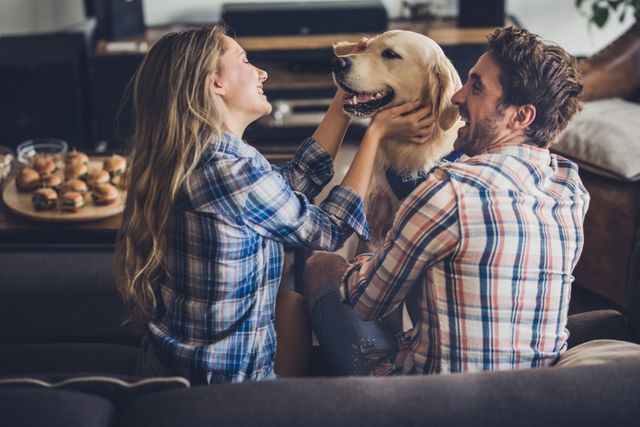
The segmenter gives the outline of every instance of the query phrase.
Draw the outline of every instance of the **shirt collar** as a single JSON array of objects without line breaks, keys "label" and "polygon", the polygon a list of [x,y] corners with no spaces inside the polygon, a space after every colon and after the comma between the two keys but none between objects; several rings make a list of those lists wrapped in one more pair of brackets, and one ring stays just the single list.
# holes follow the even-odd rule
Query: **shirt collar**
[{"label": "shirt collar", "polygon": [[506,143],[493,145],[488,147],[479,153],[478,155],[495,154],[512,156],[524,159],[535,164],[551,164],[551,155],[548,148],[539,147],[534,145],[522,143],[513,142],[511,143]]}]

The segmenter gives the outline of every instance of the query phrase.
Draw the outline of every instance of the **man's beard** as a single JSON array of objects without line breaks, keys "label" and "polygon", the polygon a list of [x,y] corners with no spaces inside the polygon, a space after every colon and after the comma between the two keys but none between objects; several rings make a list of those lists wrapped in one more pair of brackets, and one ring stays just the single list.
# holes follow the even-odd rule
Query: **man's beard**
[{"label": "man's beard", "polygon": [[469,132],[462,136],[458,136],[458,137],[454,144],[455,149],[462,152],[468,156],[474,156],[492,144],[497,138],[497,123],[502,114],[498,111],[491,116],[480,120],[473,129],[469,128]]}]

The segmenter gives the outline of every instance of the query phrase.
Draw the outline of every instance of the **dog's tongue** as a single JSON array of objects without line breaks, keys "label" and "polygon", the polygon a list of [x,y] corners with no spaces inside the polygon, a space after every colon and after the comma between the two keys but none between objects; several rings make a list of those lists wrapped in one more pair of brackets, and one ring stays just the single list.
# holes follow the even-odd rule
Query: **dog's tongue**
[{"label": "dog's tongue", "polygon": [[357,96],[357,100],[360,104],[361,103],[367,102],[373,99],[373,96],[369,94],[364,93],[362,94],[358,94]]}]

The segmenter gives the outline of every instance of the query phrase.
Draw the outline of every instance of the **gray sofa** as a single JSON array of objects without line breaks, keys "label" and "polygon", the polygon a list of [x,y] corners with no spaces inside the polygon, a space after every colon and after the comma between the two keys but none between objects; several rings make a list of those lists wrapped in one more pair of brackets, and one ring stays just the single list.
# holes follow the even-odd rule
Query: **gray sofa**
[{"label": "gray sofa", "polygon": [[[595,365],[558,367],[506,372],[394,378],[324,378],[317,362],[312,378],[279,380],[271,383],[188,387],[178,379],[140,380],[130,376],[139,348],[140,332],[121,325],[124,310],[116,293],[111,272],[111,247],[91,247],[0,247],[0,425],[97,426],[248,426],[319,425],[369,426],[452,425],[461,426],[570,425],[591,426],[640,424],[640,359]],[[639,295],[634,293],[625,313],[609,309],[584,311],[570,315],[571,347],[600,337],[637,342]],[[574,290],[575,304],[579,302],[581,291]]]}]

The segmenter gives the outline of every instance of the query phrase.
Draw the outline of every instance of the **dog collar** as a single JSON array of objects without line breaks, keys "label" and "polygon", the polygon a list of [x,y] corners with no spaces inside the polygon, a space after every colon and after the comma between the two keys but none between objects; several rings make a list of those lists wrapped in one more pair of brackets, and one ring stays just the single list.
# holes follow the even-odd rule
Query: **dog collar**
[{"label": "dog collar", "polygon": [[[385,168],[385,175],[392,191],[399,200],[402,200],[406,197],[425,180],[432,169],[428,171],[422,171],[416,176],[410,176],[404,172],[397,171],[390,167]],[[459,151],[453,151],[434,163],[434,167],[440,165],[457,161],[462,157],[463,153]]]}]

